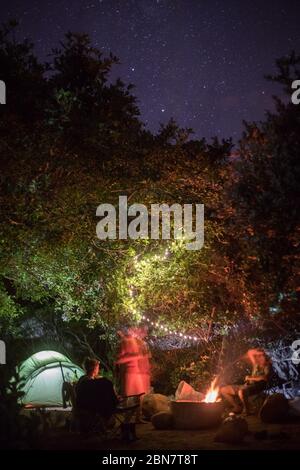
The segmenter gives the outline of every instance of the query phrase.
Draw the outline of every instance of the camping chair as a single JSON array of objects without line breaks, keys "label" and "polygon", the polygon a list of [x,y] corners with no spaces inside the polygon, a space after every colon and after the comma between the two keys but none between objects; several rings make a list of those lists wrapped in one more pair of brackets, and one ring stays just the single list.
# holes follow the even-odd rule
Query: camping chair
[{"label": "camping chair", "polygon": [[255,414],[253,415],[258,415],[261,408],[264,403],[267,396],[267,394],[265,390],[262,391],[249,397],[249,401],[250,411]]},{"label": "camping chair", "polygon": [[270,373],[266,389],[260,392],[249,397],[249,403],[251,411],[256,415],[258,415],[268,396],[269,395],[277,391],[277,390],[280,385],[283,386],[283,382],[280,378],[272,366],[270,372]]},{"label": "camping chair", "polygon": [[106,419],[98,413],[94,413],[87,410],[79,410],[76,405],[76,391],[74,383],[67,382],[63,382],[62,390],[63,405],[65,409],[69,403],[72,407],[72,414],[70,430],[74,432],[79,432],[83,434],[96,433],[102,434],[104,438],[115,438],[120,431],[125,423],[129,423],[139,408],[140,404],[140,398],[144,393],[124,397],[120,397],[116,408],[110,420]]}]

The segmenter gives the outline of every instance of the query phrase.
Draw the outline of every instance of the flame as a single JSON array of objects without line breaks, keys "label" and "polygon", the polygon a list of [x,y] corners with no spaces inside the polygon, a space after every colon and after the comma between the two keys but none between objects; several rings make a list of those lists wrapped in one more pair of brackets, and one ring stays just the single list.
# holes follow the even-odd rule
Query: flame
[{"label": "flame", "polygon": [[203,402],[208,403],[213,403],[217,401],[219,401],[218,398],[219,392],[219,388],[216,384],[217,380],[217,376],[212,382],[203,400]]}]

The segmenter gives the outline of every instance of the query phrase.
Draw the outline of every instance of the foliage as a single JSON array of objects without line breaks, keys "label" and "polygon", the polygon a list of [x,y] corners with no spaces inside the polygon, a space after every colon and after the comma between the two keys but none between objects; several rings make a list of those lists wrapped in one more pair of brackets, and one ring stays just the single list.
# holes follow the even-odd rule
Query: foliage
[{"label": "foliage", "polygon": [[[40,64],[29,41],[19,43],[12,39],[14,24],[4,28],[0,35],[0,78],[6,81],[9,93],[6,106],[1,108],[0,139],[0,204],[0,312],[2,337],[27,336],[31,325],[32,349],[42,344],[36,340],[42,330],[42,339],[80,358],[92,352],[101,357],[107,369],[113,368],[116,349],[116,330],[139,323],[144,312],[156,322],[198,335],[205,350],[200,358],[184,350],[174,355],[172,387],[182,375],[192,381],[199,373],[203,379],[217,366],[213,359],[222,345],[210,342],[219,335],[228,336],[237,325],[251,325],[267,337],[285,333],[299,324],[296,309],[299,291],[297,282],[299,218],[299,112],[297,107],[279,102],[276,114],[268,114],[263,124],[247,124],[245,134],[239,145],[239,158],[231,159],[232,141],[228,140],[191,139],[191,129],[182,129],[172,120],[154,135],[145,129],[131,87],[111,79],[111,70],[118,61],[113,55],[106,58],[90,44],[88,36],[68,33],[59,46],[53,50],[51,64]],[[149,207],[154,203],[205,203],[205,246],[201,251],[187,252],[183,241],[117,240],[101,241],[96,238],[96,207],[104,202],[117,206],[119,195],[128,195],[129,203],[140,202]],[[285,64],[278,81],[288,80]],[[24,355],[30,347],[24,341]]]},{"label": "foliage", "polygon": [[17,372],[7,366],[1,366],[0,373],[0,449],[33,449],[37,444],[37,431],[39,422],[37,418],[26,416],[22,411],[22,406],[18,403],[23,394],[20,389],[21,385]]},{"label": "foliage", "polygon": [[[278,324],[284,333],[289,322],[289,328],[299,327],[299,313],[298,309],[299,297],[299,245],[300,213],[299,209],[300,195],[299,187],[300,173],[300,162],[299,158],[300,146],[299,126],[300,122],[300,108],[291,103],[289,95],[289,102],[284,102],[278,99],[276,113],[268,113],[265,121],[259,124],[251,123],[246,125],[246,130],[240,144],[240,158],[235,167],[239,175],[232,196],[240,202],[237,208],[237,220],[240,225],[240,236],[244,239],[249,261],[248,268],[249,287],[254,290],[263,310],[264,319],[269,320],[267,312],[272,313],[270,321]],[[270,78],[284,85],[290,95],[291,79],[295,73],[298,79],[300,59],[292,53],[289,58],[283,58],[276,61],[279,68],[278,75]]]}]

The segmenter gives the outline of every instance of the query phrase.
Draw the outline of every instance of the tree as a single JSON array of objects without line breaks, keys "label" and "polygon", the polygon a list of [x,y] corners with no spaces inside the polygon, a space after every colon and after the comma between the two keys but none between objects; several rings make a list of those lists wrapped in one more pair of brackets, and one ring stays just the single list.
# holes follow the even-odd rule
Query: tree
[{"label": "tree", "polygon": [[49,81],[53,96],[48,111],[48,120],[55,130],[61,132],[69,148],[87,150],[98,154],[98,159],[108,158],[111,154],[112,149],[121,147],[123,151],[129,147],[132,140],[137,141],[142,129],[142,125],[138,118],[139,112],[135,97],[131,94],[132,86],[126,86],[119,78],[114,84],[110,80],[109,75],[113,66],[118,63],[118,59],[111,54],[106,58],[102,58],[102,53],[91,45],[88,35],[82,34],[67,33],[59,48],[53,49],[53,63],[51,68],[52,72]]},{"label": "tree", "polygon": [[[191,129],[182,129],[172,120],[155,135],[144,130],[134,96],[121,82],[111,83],[110,72],[117,59],[113,56],[104,59],[100,52],[92,47],[87,36],[68,33],[58,49],[54,50],[53,63],[49,65],[39,64],[28,44],[21,46],[4,35],[0,49],[0,57],[7,58],[7,49],[24,65],[18,76],[30,77],[32,89],[28,105],[38,109],[36,125],[39,139],[16,102],[3,121],[3,131],[13,118],[17,123],[13,133],[4,133],[0,143],[1,160],[0,225],[0,325],[6,338],[29,336],[37,344],[39,335],[48,343],[83,354],[92,350],[112,364],[117,328],[139,324],[144,313],[156,323],[199,336],[203,355],[203,370],[216,365],[217,351],[223,343],[222,338],[232,338],[231,332],[259,337],[265,324],[278,321],[270,312],[270,305],[277,307],[296,295],[298,209],[290,202],[298,197],[299,112],[290,105],[279,104],[277,114],[268,116],[264,124],[249,124],[240,145],[240,158],[231,162],[232,140],[190,140]],[[203,203],[205,207],[205,247],[197,252],[187,252],[183,241],[139,240],[115,240],[101,241],[96,238],[96,208],[102,202],[118,205],[118,196],[126,194],[132,202],[143,203],[149,208],[152,203]],[[11,71],[18,66],[12,60]]]},{"label": "tree", "polygon": [[300,177],[300,137],[299,133],[300,117],[300,108],[292,104],[290,100],[292,80],[299,77],[299,58],[293,53],[288,57],[277,60],[278,75],[268,78],[283,85],[289,96],[285,102],[276,97],[276,113],[267,113],[265,122],[247,124],[245,133],[240,143],[240,157],[237,163],[238,181],[233,197],[237,200],[237,212],[240,228],[239,234],[244,241],[248,251],[248,273],[249,281],[260,299],[265,319],[270,322],[280,324],[282,328],[291,330],[297,323],[297,304],[299,300],[299,245],[300,213],[299,209],[300,195],[299,185]]}]

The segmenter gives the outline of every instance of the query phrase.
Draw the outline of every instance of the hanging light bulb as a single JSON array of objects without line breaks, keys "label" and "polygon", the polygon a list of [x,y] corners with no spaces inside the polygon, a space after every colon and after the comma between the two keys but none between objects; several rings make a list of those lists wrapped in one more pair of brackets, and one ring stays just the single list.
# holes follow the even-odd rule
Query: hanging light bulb
[{"label": "hanging light bulb", "polygon": [[129,289],[129,294],[131,298],[134,296],[134,292],[131,286]]},{"label": "hanging light bulb", "polygon": [[[177,331],[173,331],[169,328],[163,325],[158,322],[154,322],[150,320],[147,316],[143,315],[142,316],[141,318],[157,328],[158,328],[161,330],[174,337],[179,337],[184,339],[188,339],[192,341],[199,341],[199,338],[195,336],[194,337],[190,335],[186,335],[182,333]],[[157,338],[157,334],[153,334],[155,338]]]}]

